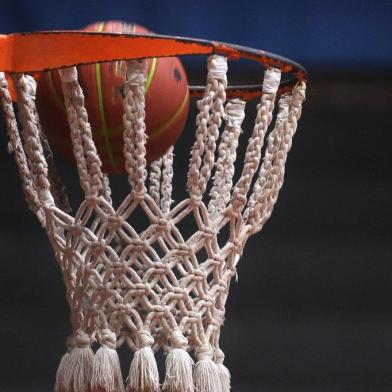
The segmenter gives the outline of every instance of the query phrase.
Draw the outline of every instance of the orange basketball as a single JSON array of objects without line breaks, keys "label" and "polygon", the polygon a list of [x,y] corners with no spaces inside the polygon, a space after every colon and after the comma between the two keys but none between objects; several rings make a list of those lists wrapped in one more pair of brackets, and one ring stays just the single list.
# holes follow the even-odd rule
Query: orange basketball
[{"label": "orange basketball", "polygon": [[[126,68],[126,61],[118,61],[98,64],[78,66],[78,76],[85,95],[85,104],[92,130],[95,143],[103,164],[103,171],[110,174],[124,172],[123,141],[123,131],[122,118],[123,114],[122,87],[125,80]],[[186,74],[180,61],[177,57],[148,59],[145,91],[147,146],[147,160],[149,164],[164,154],[170,146],[174,144],[182,131],[187,117],[189,106],[189,94]],[[67,160],[73,160],[72,147],[59,71],[42,72],[38,82],[36,101],[38,111],[43,129],[54,149]],[[125,33],[131,32],[142,33],[149,33],[143,26],[116,21],[89,24],[82,30],[89,31]]]}]

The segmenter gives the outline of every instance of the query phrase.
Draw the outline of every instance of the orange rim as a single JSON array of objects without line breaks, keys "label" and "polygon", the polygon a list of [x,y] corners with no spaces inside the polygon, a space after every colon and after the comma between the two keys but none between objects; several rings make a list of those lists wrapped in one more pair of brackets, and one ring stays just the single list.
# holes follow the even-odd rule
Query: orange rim
[{"label": "orange rim", "polygon": [[[84,64],[141,58],[220,54],[232,59],[244,58],[258,62],[265,68],[275,67],[280,69],[287,77],[280,87],[280,93],[289,90],[299,81],[307,80],[307,72],[301,65],[290,60],[261,50],[211,41],[169,36],[145,34],[126,34],[94,32],[66,31],[52,31],[50,32],[20,33],[5,35],[0,35],[0,70],[7,73],[32,73]],[[228,89],[229,96],[250,99],[261,94],[261,86],[257,85],[250,86],[233,86]],[[200,95],[201,87],[190,87],[190,94],[196,96]]]}]

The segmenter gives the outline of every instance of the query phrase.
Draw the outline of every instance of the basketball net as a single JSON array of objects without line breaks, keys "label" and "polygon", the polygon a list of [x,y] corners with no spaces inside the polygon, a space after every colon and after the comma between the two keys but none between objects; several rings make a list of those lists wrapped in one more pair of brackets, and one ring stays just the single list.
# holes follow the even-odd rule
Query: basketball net
[{"label": "basketball net", "polygon": [[[126,343],[133,353],[126,389],[130,392],[155,392],[161,390],[171,392],[229,392],[231,375],[224,365],[224,354],[220,347],[220,333],[225,317],[225,307],[231,279],[236,275],[236,267],[247,239],[260,231],[270,216],[283,183],[286,161],[297,126],[305,93],[305,82],[299,82],[288,92],[278,94],[282,72],[274,68],[266,69],[252,135],[249,138],[239,180],[233,183],[236,167],[237,149],[242,131],[241,127],[245,114],[245,102],[237,98],[226,99],[227,75],[227,58],[212,54],[208,59],[208,77],[203,97],[197,102],[196,135],[190,156],[187,185],[188,197],[174,205],[172,201],[173,164],[173,148],[148,168],[146,163],[145,102],[146,60],[128,60],[124,93],[124,152],[129,192],[118,208],[113,207],[108,177],[101,171],[101,162],[95,147],[76,67],[60,70],[75,159],[81,186],[85,196],[75,215],[71,215],[65,191],[55,167],[49,145],[41,129],[35,105],[35,80],[26,74],[13,74],[13,83],[16,89],[20,127],[19,131],[5,75],[1,72],[1,103],[5,116],[10,144],[16,161],[26,201],[47,232],[63,275],[73,331],[67,342],[67,351],[61,360],[57,374],[55,390],[59,392],[116,392],[125,391],[117,348]],[[160,349],[166,353],[166,373],[161,387],[155,355]],[[149,222],[149,226],[139,233],[131,224],[135,211],[142,212]],[[179,227],[187,219],[194,220],[196,229],[189,238],[185,238]],[[228,234],[224,241],[220,235],[224,229]],[[278,113],[272,127],[273,113]]]}]

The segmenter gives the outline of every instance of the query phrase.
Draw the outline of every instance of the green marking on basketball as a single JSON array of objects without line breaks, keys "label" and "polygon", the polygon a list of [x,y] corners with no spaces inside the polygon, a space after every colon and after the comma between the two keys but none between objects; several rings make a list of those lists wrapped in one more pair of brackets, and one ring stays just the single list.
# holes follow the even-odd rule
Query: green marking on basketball
[{"label": "green marking on basketball", "polygon": [[183,100],[180,106],[172,116],[161,125],[157,128],[154,129],[151,133],[149,139],[153,139],[157,137],[175,123],[175,122],[182,113],[186,105],[188,98],[189,94],[189,90],[187,89]]},{"label": "green marking on basketball", "polygon": [[152,58],[150,70],[145,84],[145,88],[144,95],[146,95],[150,87],[155,73],[157,61],[157,58]]}]

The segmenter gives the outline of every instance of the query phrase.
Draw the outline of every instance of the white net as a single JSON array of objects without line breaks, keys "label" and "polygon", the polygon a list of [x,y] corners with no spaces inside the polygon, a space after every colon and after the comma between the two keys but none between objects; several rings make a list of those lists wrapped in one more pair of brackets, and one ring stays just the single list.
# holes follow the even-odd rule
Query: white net
[{"label": "white net", "polygon": [[[154,352],[163,349],[167,355],[163,390],[171,392],[227,392],[230,388],[230,376],[223,364],[224,355],[219,345],[230,281],[236,274],[236,267],[247,239],[261,229],[270,216],[283,182],[286,159],[297,127],[305,92],[305,82],[300,82],[289,92],[279,95],[280,71],[273,68],[265,71],[262,95],[257,111],[253,132],[249,139],[239,179],[233,184],[241,126],[245,113],[245,102],[236,98],[226,101],[227,58],[213,54],[208,61],[208,78],[203,98],[197,102],[196,135],[190,158],[187,187],[189,197],[176,204],[172,204],[173,148],[148,168],[146,164],[144,94],[146,60],[128,60],[127,77],[124,88],[124,148],[125,164],[130,191],[118,208],[112,204],[108,178],[102,173],[101,162],[94,144],[76,68],[61,70],[62,84],[79,178],[85,197],[73,217],[70,212],[64,189],[56,172],[46,138],[41,130],[35,104],[35,82],[29,75],[14,74],[21,128],[19,132],[5,77],[1,74],[1,102],[6,120],[9,138],[28,205],[46,229],[64,278],[73,331],[67,343],[67,352],[60,363],[55,388],[58,392],[123,391],[124,387],[116,348],[126,343],[134,353],[126,388],[130,392],[157,391],[161,388]],[[131,221],[136,211],[143,214],[150,224],[138,233]],[[185,238],[179,227],[186,220],[194,220],[196,229],[189,238]],[[277,95],[278,103],[276,120],[270,130]],[[219,236],[223,229],[228,231],[224,244]],[[100,347],[94,354],[92,343],[97,342]]]}]

